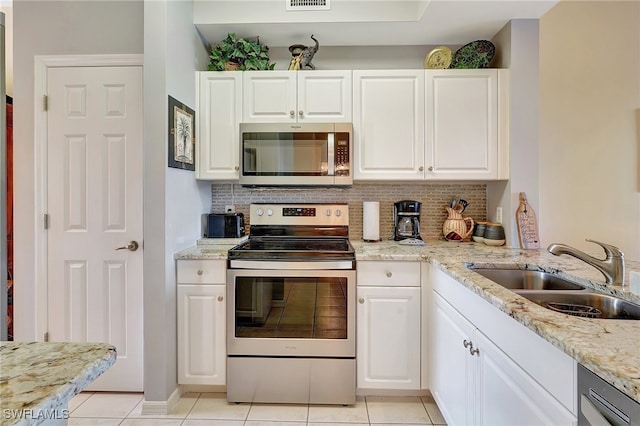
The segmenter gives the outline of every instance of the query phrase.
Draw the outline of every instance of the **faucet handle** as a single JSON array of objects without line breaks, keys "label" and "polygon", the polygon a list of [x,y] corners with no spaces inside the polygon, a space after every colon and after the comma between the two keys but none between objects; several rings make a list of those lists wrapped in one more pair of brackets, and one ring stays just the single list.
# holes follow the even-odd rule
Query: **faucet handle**
[{"label": "faucet handle", "polygon": [[623,258],[624,256],[623,252],[617,247],[610,244],[604,243],[594,240],[588,238],[584,239],[588,242],[591,242],[600,245],[604,250],[606,254],[607,258],[616,257]]}]

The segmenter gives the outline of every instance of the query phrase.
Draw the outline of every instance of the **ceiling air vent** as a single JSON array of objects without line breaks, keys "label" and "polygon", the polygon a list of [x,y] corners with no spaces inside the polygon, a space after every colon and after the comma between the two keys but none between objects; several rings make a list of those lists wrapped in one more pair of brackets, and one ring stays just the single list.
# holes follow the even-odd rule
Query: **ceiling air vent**
[{"label": "ceiling air vent", "polygon": [[286,0],[286,11],[297,11],[320,10],[330,10],[330,0]]}]

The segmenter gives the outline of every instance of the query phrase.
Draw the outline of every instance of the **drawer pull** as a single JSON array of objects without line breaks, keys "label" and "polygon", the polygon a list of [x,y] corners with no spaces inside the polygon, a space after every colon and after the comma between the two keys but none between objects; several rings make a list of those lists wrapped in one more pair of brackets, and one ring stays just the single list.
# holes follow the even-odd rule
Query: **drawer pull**
[{"label": "drawer pull", "polygon": [[480,353],[479,349],[471,347],[470,349],[470,353],[472,356],[475,355],[479,356],[479,351]]},{"label": "drawer pull", "polygon": [[392,276],[392,272],[387,272],[386,275],[387,277],[391,278]]},{"label": "drawer pull", "polygon": [[363,298],[359,298],[359,302],[360,304],[364,304],[365,303],[365,299]]},{"label": "drawer pull", "polygon": [[203,270],[199,269],[198,271],[197,269],[197,275],[201,276],[203,274]]},{"label": "drawer pull", "polygon": [[463,344],[465,348],[471,347],[472,349],[473,345],[472,342],[465,339],[464,341],[463,339]]},{"label": "drawer pull", "polygon": [[217,299],[220,303],[221,302],[224,300],[223,296],[218,296]]}]

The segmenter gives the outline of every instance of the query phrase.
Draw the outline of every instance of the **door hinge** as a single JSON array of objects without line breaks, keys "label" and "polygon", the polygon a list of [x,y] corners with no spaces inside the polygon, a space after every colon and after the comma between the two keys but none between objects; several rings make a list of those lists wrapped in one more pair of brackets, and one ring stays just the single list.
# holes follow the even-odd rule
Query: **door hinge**
[{"label": "door hinge", "polygon": [[47,95],[43,95],[42,100],[42,105],[43,111],[48,111],[48,97]]},{"label": "door hinge", "polygon": [[45,332],[43,338],[44,342],[49,342],[49,332]]},{"label": "door hinge", "polygon": [[43,222],[44,228],[46,231],[49,227],[49,216],[46,212],[43,216]]}]

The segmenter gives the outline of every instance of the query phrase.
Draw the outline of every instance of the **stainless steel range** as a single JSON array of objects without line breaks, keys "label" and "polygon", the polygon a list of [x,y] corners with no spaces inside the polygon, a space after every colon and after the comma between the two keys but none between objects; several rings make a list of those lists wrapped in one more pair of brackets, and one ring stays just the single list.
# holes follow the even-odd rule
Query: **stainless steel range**
[{"label": "stainless steel range", "polygon": [[250,208],[250,239],[228,251],[227,344],[227,399],[231,402],[354,404],[356,383],[355,356],[355,253],[348,239],[349,210],[346,204],[252,204]]}]

